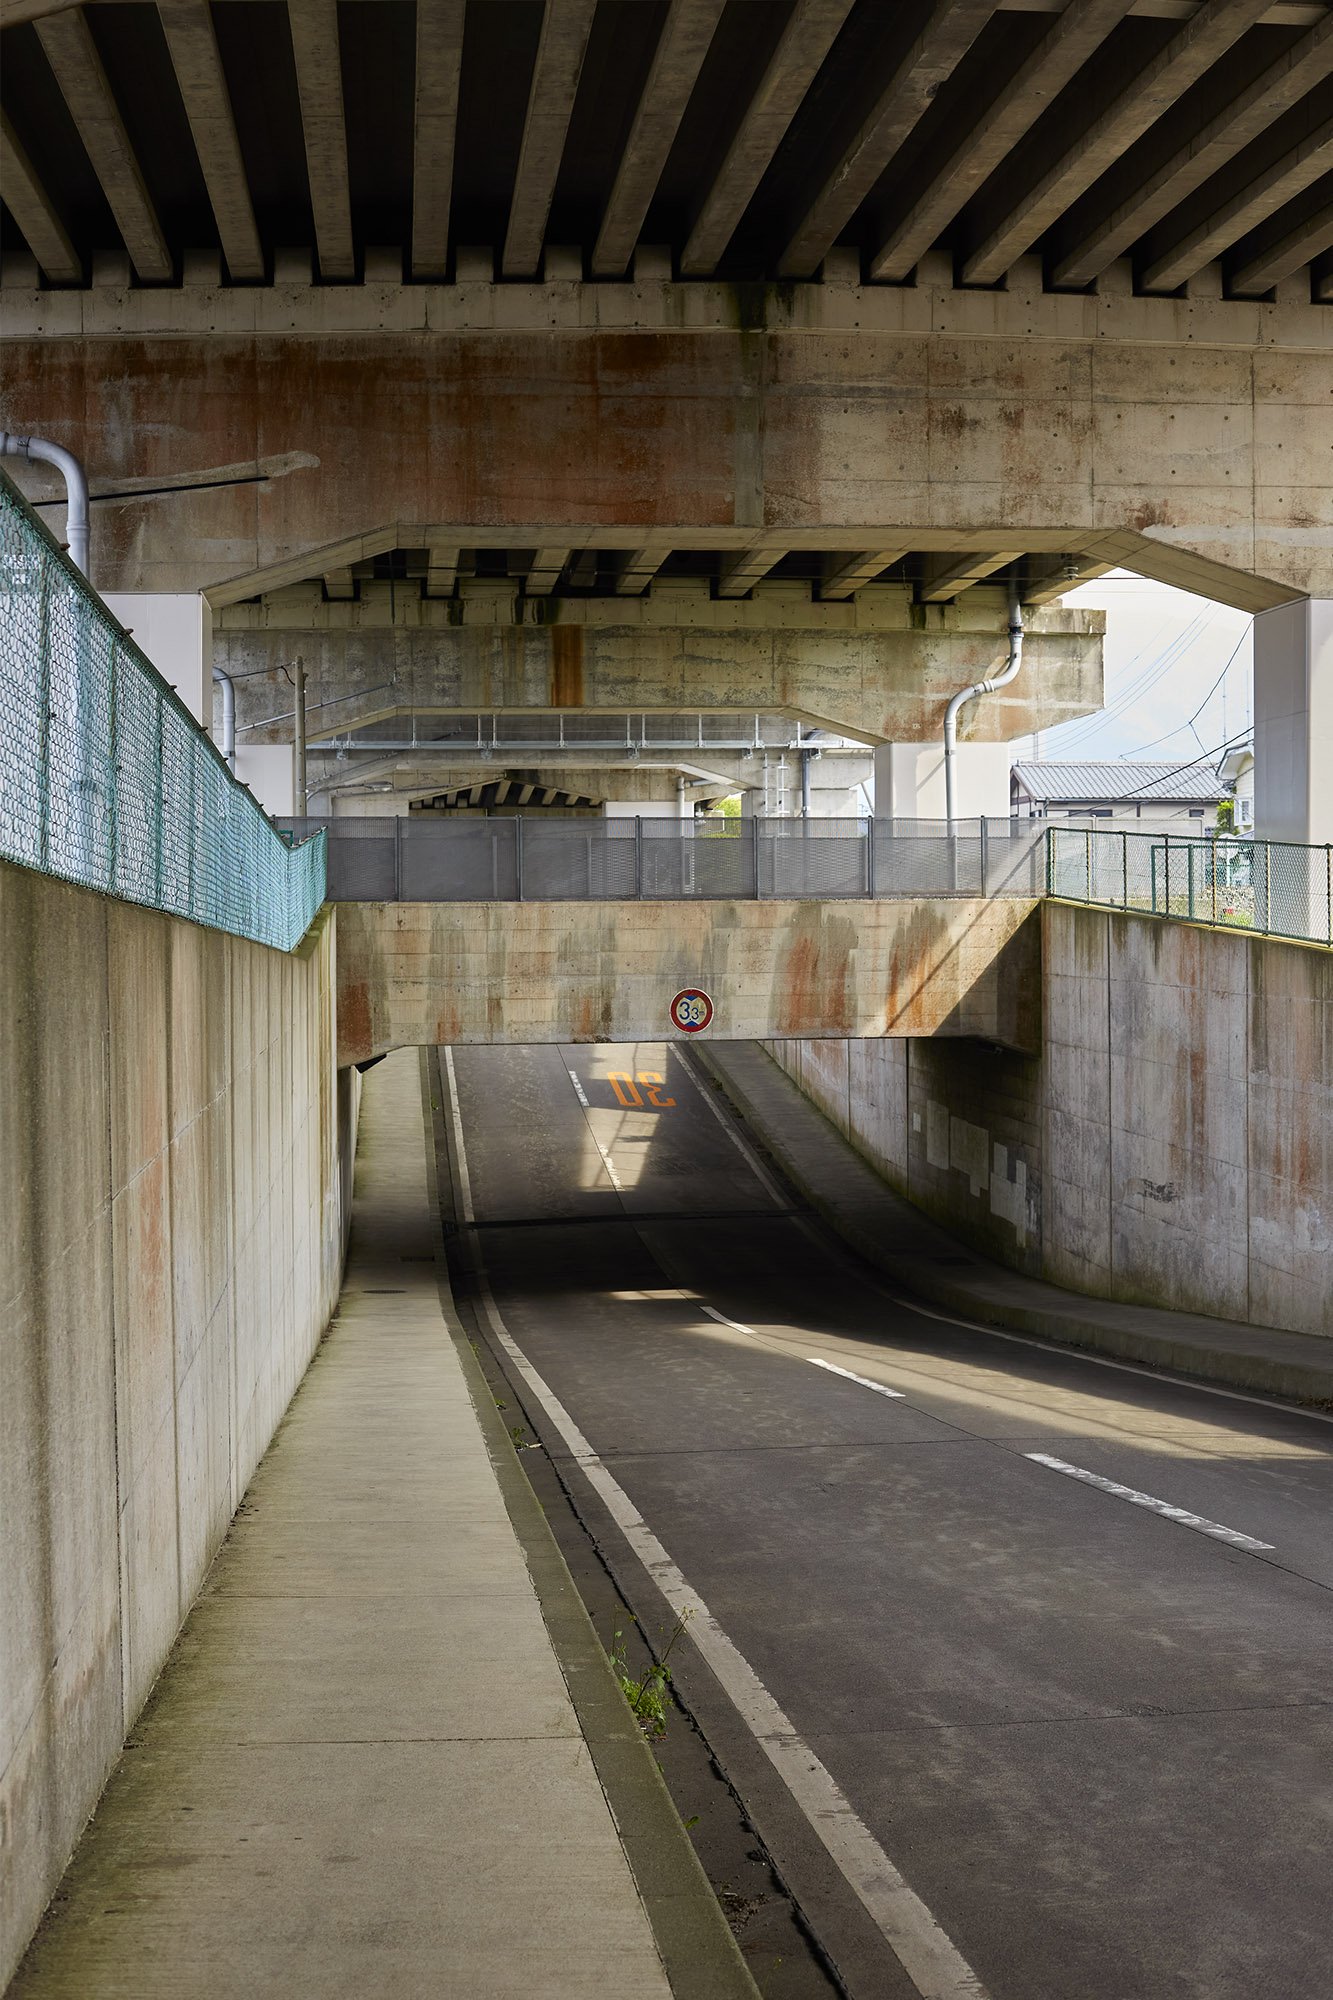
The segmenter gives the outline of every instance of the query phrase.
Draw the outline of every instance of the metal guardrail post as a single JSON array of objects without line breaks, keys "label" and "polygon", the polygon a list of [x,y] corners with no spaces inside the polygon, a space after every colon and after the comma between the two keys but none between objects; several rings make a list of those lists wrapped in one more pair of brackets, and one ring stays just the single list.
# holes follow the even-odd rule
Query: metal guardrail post
[{"label": "metal guardrail post", "polygon": [[1187,899],[1188,915],[1192,920],[1195,915],[1196,900],[1195,895],[1195,845],[1192,840],[1187,847]]},{"label": "metal guardrail post", "polygon": [[873,900],[876,892],[875,883],[875,840],[876,822],[873,816],[866,821],[866,895]]},{"label": "metal guardrail post", "polygon": [[523,902],[524,896],[522,826],[523,822],[521,814],[516,814],[514,819],[515,839],[515,867],[517,900]]},{"label": "metal guardrail post", "polygon": [[751,822],[753,889],[755,900],[761,899],[760,829],[761,821],[756,815]]},{"label": "metal guardrail post", "polygon": [[[159,797],[154,814],[154,899],[157,907],[162,907],[163,869],[163,803]],[[159,694],[153,702],[155,730],[155,768],[161,772],[163,747],[163,702]]]},{"label": "metal guardrail post", "polygon": [[1084,838],[1085,844],[1085,897],[1089,902],[1093,901],[1092,838],[1091,830],[1085,830]]},{"label": "metal guardrail post", "polygon": [[396,818],[394,829],[394,901],[402,901],[402,848],[406,821],[402,818]]},{"label": "metal guardrail post", "polygon": [[1333,845],[1328,845],[1326,849],[1326,941],[1333,946]]},{"label": "metal guardrail post", "polygon": [[39,626],[39,653],[37,677],[37,715],[38,757],[37,761],[39,832],[39,864],[44,870],[49,865],[50,835],[50,620],[51,571],[43,564],[42,569]]},{"label": "metal guardrail post", "polygon": [[643,823],[641,815],[635,815],[635,897],[640,901],[643,897]]},{"label": "metal guardrail post", "polygon": [[118,687],[119,641],[113,637],[109,651],[107,741],[108,751],[107,794],[107,879],[109,889],[115,894],[120,854],[118,798]]},{"label": "metal guardrail post", "polygon": [[979,816],[979,849],[980,893],[983,898],[987,895],[988,837],[988,826],[986,817],[984,813]]},{"label": "metal guardrail post", "polygon": [[1263,842],[1265,883],[1263,932],[1267,935],[1271,930],[1271,843]]},{"label": "metal guardrail post", "polygon": [[1129,907],[1128,896],[1128,832],[1121,830],[1122,854],[1122,907],[1127,911]]}]

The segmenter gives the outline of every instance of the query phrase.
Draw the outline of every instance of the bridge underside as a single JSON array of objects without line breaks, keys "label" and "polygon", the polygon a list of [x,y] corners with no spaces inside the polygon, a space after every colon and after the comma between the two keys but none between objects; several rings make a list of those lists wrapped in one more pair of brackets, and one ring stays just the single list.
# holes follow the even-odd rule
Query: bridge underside
[{"label": "bridge underside", "polygon": [[364,1063],[396,1047],[438,1044],[634,1042],[672,1035],[667,1009],[679,990],[703,988],[715,1003],[710,1038],[732,1040],[812,1037],[969,1036],[1028,1051],[1040,1046],[1040,922],[1033,899],[963,899],[880,900],[852,905],[814,902],[342,903],[337,914],[339,1063]]}]

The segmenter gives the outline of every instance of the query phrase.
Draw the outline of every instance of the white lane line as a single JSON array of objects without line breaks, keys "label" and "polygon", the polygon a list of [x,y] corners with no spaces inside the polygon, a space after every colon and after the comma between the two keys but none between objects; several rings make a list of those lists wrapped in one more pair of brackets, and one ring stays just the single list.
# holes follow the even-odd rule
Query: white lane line
[{"label": "white lane line", "polygon": [[[600,1141],[589,1125],[589,1133],[597,1149],[614,1188],[623,1194],[623,1185],[609,1151]],[[590,1102],[575,1071],[566,1064],[566,1068],[579,1102],[585,1111],[590,1110]]]},{"label": "white lane line", "polygon": [[572,1083],[577,1097],[582,1107],[586,1109],[590,1108],[589,1101],[579,1078],[575,1071],[567,1066],[567,1072]]},{"label": "white lane line", "polygon": [[1137,1506],[1145,1508],[1173,1521],[1231,1545],[1252,1552],[1267,1552],[1276,1546],[1254,1538],[1147,1494],[1043,1453],[1026,1453],[1027,1459],[1083,1482]]},{"label": "white lane line", "polygon": [[[502,1322],[479,1254],[476,1263],[481,1301],[495,1337],[547,1415],[636,1554],[677,1615],[690,1614],[689,1637],[709,1665],[811,1827],[872,1918],[922,2000],[989,2000],[985,1989],[925,1905],[903,1879],[826,1768],[799,1734],[593,1449],[560,1401],[515,1343]],[[459,1163],[463,1161],[462,1136],[453,1104]]]},{"label": "white lane line", "polygon": [[443,1051],[459,1193],[462,1211],[462,1221],[472,1223],[475,1218],[468,1163],[464,1146],[456,1077],[452,1049],[446,1045]]},{"label": "white lane line", "polygon": [[905,1399],[904,1393],[868,1378],[863,1377],[824,1359],[807,1355],[806,1359],[814,1365],[840,1376],[850,1381],[884,1396],[895,1399]]},{"label": "white lane line", "polygon": [[701,1305],[703,1313],[720,1323],[728,1326],[752,1338],[758,1338],[754,1329],[730,1318],[718,1310],[708,1305]]}]

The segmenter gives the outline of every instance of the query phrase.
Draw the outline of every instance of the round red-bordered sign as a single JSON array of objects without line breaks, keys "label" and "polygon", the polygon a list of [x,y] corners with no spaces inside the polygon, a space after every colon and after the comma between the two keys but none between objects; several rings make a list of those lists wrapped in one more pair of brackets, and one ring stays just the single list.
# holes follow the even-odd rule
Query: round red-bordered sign
[{"label": "round red-bordered sign", "polygon": [[678,993],[671,1002],[669,1013],[672,1024],[680,1031],[686,1033],[700,1032],[708,1027],[713,1017],[714,1009],[710,996],[698,989],[687,989]]}]

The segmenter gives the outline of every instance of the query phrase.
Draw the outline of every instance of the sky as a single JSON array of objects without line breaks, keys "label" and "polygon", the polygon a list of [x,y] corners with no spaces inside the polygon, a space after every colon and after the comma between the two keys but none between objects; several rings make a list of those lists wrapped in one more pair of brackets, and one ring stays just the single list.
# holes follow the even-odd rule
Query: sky
[{"label": "sky", "polygon": [[[1207,753],[1215,763],[1227,738],[1244,740],[1252,719],[1252,621],[1248,614],[1124,572],[1114,572],[1064,594],[1064,605],[1106,610],[1105,710],[1041,733],[1039,753],[1043,760],[1109,761],[1127,757],[1184,763]],[[1019,760],[1033,755],[1030,739],[1015,747]]]}]

